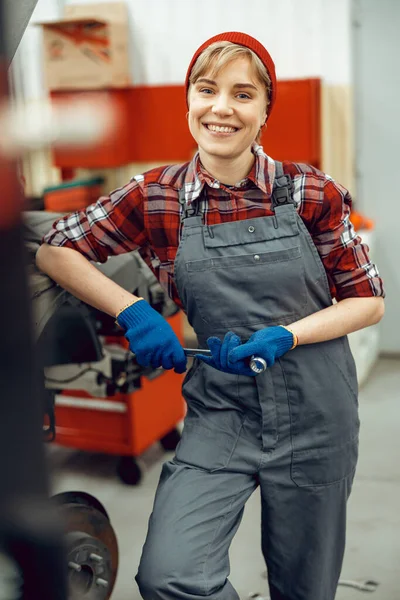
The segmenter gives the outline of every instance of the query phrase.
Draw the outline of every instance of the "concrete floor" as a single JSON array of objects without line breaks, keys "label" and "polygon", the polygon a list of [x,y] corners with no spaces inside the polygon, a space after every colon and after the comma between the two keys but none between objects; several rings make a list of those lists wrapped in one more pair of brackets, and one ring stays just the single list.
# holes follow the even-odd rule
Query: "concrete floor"
[{"label": "concrete floor", "polygon": [[[372,579],[380,582],[377,591],[368,596],[375,600],[400,600],[400,470],[399,466],[400,448],[399,418],[400,360],[380,359],[360,393],[360,414],[362,422],[359,465],[349,505],[347,547],[342,575],[342,579]],[[91,493],[104,503],[118,537],[120,552],[119,572],[112,600],[139,600],[140,596],[134,579],[147,529],[147,521],[151,511],[153,498],[163,460],[167,457],[156,444],[139,460],[146,471],[143,482],[139,487],[131,488],[120,483],[115,473],[116,458],[79,452],[49,445],[50,462],[53,469],[53,491],[81,490]],[[256,491],[247,503],[243,521],[231,547],[231,580],[243,600],[253,591],[268,596],[266,581],[262,575],[265,570],[260,550],[260,506],[259,495]],[[361,600],[365,593],[348,588],[338,587],[337,600]]]}]

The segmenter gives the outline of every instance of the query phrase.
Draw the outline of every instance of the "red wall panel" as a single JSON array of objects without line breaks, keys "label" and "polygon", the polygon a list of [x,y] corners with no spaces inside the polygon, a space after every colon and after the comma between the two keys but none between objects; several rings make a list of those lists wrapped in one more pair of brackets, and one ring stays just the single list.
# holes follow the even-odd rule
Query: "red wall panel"
[{"label": "red wall panel", "polygon": [[[150,87],[137,87],[118,90],[99,90],[94,94],[109,98],[116,106],[119,118],[115,132],[100,144],[83,150],[78,148],[58,149],[54,151],[54,162],[56,166],[64,168],[74,167],[99,168],[115,167],[134,162],[148,162],[171,163],[189,160],[196,149],[196,144],[189,132],[186,117],[186,107],[183,86],[154,86]],[[308,162],[318,167],[321,161],[320,122],[320,81],[316,79],[278,81],[277,100],[273,113],[263,134],[262,143],[267,153],[278,160],[286,159],[302,162]],[[53,101],[64,100],[72,95],[91,93],[82,91],[83,92],[52,92]]]}]

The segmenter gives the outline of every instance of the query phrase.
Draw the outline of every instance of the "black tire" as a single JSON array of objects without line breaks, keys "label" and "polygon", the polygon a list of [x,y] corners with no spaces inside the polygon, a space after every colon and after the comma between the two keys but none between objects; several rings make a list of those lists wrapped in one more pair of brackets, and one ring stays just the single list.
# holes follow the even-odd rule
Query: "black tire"
[{"label": "black tire", "polygon": [[142,474],[141,470],[134,457],[130,456],[122,456],[119,460],[117,466],[117,473],[122,482],[128,485],[134,486],[139,484],[142,478]]},{"label": "black tire", "polygon": [[159,440],[162,446],[165,451],[174,451],[178,445],[180,441],[181,437],[180,433],[178,429],[174,428]]}]

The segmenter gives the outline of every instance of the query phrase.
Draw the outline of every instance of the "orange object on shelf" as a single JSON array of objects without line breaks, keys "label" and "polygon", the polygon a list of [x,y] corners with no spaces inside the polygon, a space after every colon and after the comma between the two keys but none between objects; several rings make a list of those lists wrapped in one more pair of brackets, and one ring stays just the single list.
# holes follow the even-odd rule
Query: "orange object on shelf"
[{"label": "orange object on shelf", "polygon": [[[75,99],[77,94],[97,97],[101,100],[108,99],[117,112],[118,117],[116,126],[104,141],[88,148],[58,148],[54,150],[53,157],[55,165],[62,168],[110,168],[136,162],[157,162],[161,164],[183,162],[191,159],[198,146],[189,131],[186,116],[187,111],[183,85],[167,86],[141,86],[122,89],[89,91],[51,92],[53,102]],[[317,167],[321,166],[320,113],[320,79],[278,80],[277,103],[262,136],[262,143],[267,153],[275,159],[309,163]]]},{"label": "orange object on shelf", "polygon": [[55,186],[45,188],[43,193],[45,210],[57,212],[68,212],[78,210],[89,205],[94,202],[96,202],[101,195],[102,191],[103,178],[95,178],[95,179],[84,181],[86,180],[71,181]]},{"label": "orange object on shelf", "polygon": [[373,220],[364,216],[360,213],[356,211],[352,211],[350,219],[356,231],[363,229],[369,230],[373,230],[375,228],[375,224]]},{"label": "orange object on shelf", "polygon": [[[184,417],[186,408],[181,392],[183,377],[172,371],[164,371],[157,377],[150,380],[142,376],[142,388],[129,394],[120,394],[105,398],[94,398],[85,391],[67,390],[56,397],[55,415],[56,429],[55,443],[78,449],[119,455],[138,456],[150,446],[176,427]],[[181,313],[177,313],[167,320],[183,345],[183,322]]]}]

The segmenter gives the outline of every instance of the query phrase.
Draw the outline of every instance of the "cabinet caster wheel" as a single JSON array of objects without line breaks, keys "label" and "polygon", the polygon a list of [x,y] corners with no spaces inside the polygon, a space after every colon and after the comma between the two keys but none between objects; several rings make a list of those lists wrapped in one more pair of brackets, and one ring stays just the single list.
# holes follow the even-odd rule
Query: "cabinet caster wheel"
[{"label": "cabinet caster wheel", "polygon": [[118,475],[122,482],[128,485],[135,485],[139,484],[142,478],[142,474],[140,468],[137,463],[134,457],[130,456],[121,456],[118,462],[117,470]]},{"label": "cabinet caster wheel", "polygon": [[159,440],[162,446],[165,451],[174,451],[176,448],[181,438],[180,432],[175,428],[174,428]]}]

